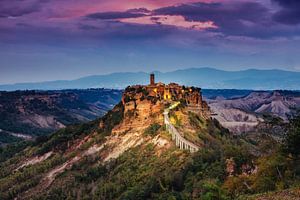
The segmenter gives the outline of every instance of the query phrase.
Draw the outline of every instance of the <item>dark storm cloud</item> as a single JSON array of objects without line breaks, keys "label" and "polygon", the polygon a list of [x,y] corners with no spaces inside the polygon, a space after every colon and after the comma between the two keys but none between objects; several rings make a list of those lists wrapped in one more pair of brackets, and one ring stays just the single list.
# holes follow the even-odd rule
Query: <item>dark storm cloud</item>
[{"label": "dark storm cloud", "polygon": [[300,23],[300,1],[298,0],[272,0],[277,3],[281,6],[281,8],[278,12],[274,14],[273,18],[278,22],[289,25],[298,24]]}]

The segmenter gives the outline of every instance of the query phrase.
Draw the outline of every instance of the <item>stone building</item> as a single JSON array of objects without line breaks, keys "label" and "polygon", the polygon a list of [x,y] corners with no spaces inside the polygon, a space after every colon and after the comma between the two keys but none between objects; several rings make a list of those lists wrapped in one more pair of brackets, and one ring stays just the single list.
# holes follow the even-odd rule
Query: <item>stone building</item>
[{"label": "stone building", "polygon": [[210,116],[209,108],[207,104],[202,98],[201,90],[200,88],[190,87],[180,86],[179,84],[175,83],[165,84],[160,82],[156,83],[155,82],[155,76],[154,74],[150,74],[150,84],[146,86],[145,86],[150,96],[159,98],[160,100],[169,101],[181,101],[185,102],[188,107],[189,110],[193,112],[201,113],[205,116]]},{"label": "stone building", "polygon": [[201,89],[194,87],[188,87],[182,86],[176,83],[165,84],[160,82],[156,83],[154,74],[150,74],[150,82],[147,86],[141,85],[136,85],[127,87],[122,97],[122,102],[124,105],[133,101],[139,100],[142,101],[145,99],[153,101],[153,102],[160,101],[163,103],[168,103],[174,101],[179,101],[187,106],[187,109],[192,112],[202,115],[205,119],[210,117],[210,110],[206,102],[202,98]]}]

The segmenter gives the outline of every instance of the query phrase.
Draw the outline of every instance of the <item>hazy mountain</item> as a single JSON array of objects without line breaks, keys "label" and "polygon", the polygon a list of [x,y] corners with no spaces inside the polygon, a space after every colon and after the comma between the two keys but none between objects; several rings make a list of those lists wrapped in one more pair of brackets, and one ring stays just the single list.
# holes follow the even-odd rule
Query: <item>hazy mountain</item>
[{"label": "hazy mountain", "polygon": [[[299,90],[300,80],[300,72],[296,72],[279,70],[259,70],[253,69],[241,71],[226,71],[209,68],[193,68],[189,69],[186,69],[163,73],[159,72],[156,72],[156,80],[167,83],[170,82],[176,82],[180,84],[197,86],[199,87],[211,89],[232,89],[230,88],[239,89],[271,90],[278,89]],[[37,89],[47,90],[66,89],[102,88],[100,87],[109,88],[124,88],[129,85],[136,84],[144,84],[148,83],[148,73],[142,72],[130,72],[126,73],[114,73],[106,75],[99,75],[84,77],[79,79],[67,81],[65,80],[53,81],[34,83],[22,83],[7,85],[0,85],[0,90],[14,90]]]},{"label": "hazy mountain", "polygon": [[229,89],[202,89],[202,94],[205,98],[210,99],[220,99],[218,100],[225,99],[231,99],[243,97],[249,95],[254,90],[247,90]]}]

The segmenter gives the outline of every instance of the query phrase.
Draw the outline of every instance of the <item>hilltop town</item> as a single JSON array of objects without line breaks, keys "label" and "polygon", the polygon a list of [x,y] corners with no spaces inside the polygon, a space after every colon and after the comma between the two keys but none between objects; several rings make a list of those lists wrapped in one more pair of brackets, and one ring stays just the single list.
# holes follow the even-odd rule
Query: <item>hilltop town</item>
[{"label": "hilltop town", "polygon": [[122,102],[124,106],[127,102],[139,100],[142,101],[145,99],[151,100],[154,104],[158,101],[164,104],[168,104],[174,102],[179,102],[187,107],[188,110],[196,113],[207,119],[210,117],[210,111],[209,107],[205,101],[203,100],[201,92],[201,88],[191,87],[182,86],[176,83],[172,83],[166,84],[160,82],[156,83],[154,74],[150,74],[150,83],[147,85],[140,85],[128,86],[125,91],[122,97]]}]

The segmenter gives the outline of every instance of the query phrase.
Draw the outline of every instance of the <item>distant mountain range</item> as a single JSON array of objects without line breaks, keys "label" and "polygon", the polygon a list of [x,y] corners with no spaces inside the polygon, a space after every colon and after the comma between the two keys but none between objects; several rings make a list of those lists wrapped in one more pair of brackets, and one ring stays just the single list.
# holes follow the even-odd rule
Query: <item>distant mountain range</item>
[{"label": "distant mountain range", "polygon": [[[299,90],[300,82],[300,72],[296,72],[280,70],[262,70],[252,69],[241,71],[225,71],[212,68],[189,68],[191,69],[176,70],[176,71],[161,73],[163,72],[155,72],[156,76],[156,81],[166,82],[164,83],[174,82],[185,85],[194,86],[210,89],[240,89],[263,90],[274,90],[278,89],[293,90]],[[138,84],[146,84],[150,81],[148,79],[149,74],[144,72],[126,72],[122,73],[115,73],[104,75],[99,75],[89,76],[73,80],[63,80],[32,83],[23,83],[0,85],[0,90],[8,90],[6,91],[35,89],[46,90],[71,89],[102,88],[109,88],[122,89],[129,85]]]}]

